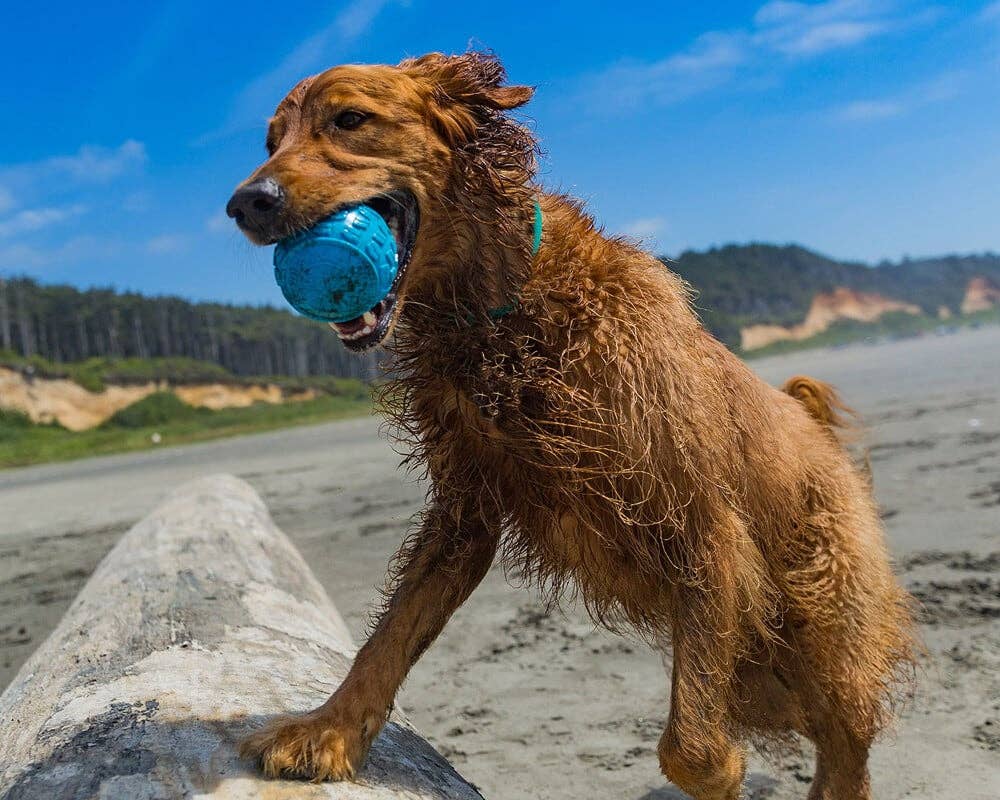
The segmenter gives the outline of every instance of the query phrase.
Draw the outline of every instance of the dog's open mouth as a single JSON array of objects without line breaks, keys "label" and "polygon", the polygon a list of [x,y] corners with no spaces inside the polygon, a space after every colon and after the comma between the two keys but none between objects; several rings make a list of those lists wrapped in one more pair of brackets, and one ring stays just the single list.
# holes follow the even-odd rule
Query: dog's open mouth
[{"label": "dog's open mouth", "polygon": [[387,335],[394,317],[399,289],[412,256],[419,225],[419,208],[415,196],[407,190],[394,190],[371,198],[363,202],[383,216],[397,243],[398,270],[388,295],[363,315],[346,322],[329,324],[344,344],[353,351],[362,351],[378,345]]}]

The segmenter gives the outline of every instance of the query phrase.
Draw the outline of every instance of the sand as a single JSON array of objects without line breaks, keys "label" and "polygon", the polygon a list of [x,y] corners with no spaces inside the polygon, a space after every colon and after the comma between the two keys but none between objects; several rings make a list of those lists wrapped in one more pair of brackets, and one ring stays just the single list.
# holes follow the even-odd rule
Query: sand
[{"label": "sand", "polygon": [[[876,487],[900,577],[924,604],[922,628],[928,651],[916,695],[897,726],[872,752],[875,797],[984,800],[1000,796],[1000,327],[917,340],[800,353],[751,363],[771,383],[803,371],[836,383],[869,422]],[[0,472],[0,688],[53,627],[80,586],[117,537],[181,480],[211,472],[230,471],[250,481],[264,495],[278,523],[296,542],[359,639],[386,564],[422,497],[422,488],[395,469],[398,457],[379,435],[377,419],[363,419],[178,448]],[[635,642],[596,630],[576,607],[548,615],[532,592],[512,587],[494,570],[416,667],[399,700],[416,725],[491,799],[632,797],[636,800],[679,800],[686,797],[659,776],[654,749],[666,716],[667,678],[658,655]],[[778,800],[804,797],[812,766],[808,750],[779,764],[752,758],[748,796]]]},{"label": "sand", "polygon": [[316,390],[307,388],[290,392],[275,384],[226,384],[222,383],[171,385],[163,381],[129,385],[108,385],[100,392],[92,392],[72,380],[29,377],[18,371],[0,366],[0,393],[5,407],[27,414],[32,421],[39,423],[55,422],[72,431],[81,431],[96,427],[106,421],[119,411],[158,391],[171,392],[188,405],[216,410],[247,407],[259,402],[274,404],[311,400],[318,396]]}]

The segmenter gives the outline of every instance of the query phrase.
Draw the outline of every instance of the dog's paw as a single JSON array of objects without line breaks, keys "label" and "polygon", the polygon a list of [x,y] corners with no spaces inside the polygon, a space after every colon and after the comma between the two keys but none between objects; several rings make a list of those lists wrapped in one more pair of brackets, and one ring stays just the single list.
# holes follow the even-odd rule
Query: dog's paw
[{"label": "dog's paw", "polygon": [[329,780],[336,781],[353,779],[368,750],[360,730],[355,731],[340,725],[328,716],[314,712],[300,716],[288,716],[277,718],[244,739],[240,746],[240,756],[257,761],[266,777],[299,777],[320,781]]}]

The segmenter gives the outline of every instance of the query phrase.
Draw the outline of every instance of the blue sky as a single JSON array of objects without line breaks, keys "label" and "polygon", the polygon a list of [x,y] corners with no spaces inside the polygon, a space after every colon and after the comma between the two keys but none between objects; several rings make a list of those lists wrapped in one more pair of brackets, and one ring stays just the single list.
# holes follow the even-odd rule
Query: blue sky
[{"label": "blue sky", "polygon": [[825,2],[601,3],[479,4],[392,0],[220,4],[185,2],[19,3],[5,13],[0,191],[0,274],[228,301],[282,304],[271,277],[268,251],[251,249],[221,212],[231,190],[263,157],[264,122],[287,89],[303,76],[339,62],[390,62],[432,50],[460,52],[470,45],[492,49],[504,59],[513,80],[539,87],[524,116],[542,140],[544,184],[581,196],[607,229],[639,236],[657,253],[746,241],[798,242],[836,257],[867,260],[1000,249],[1000,0],[938,4],[906,0],[829,0]]}]

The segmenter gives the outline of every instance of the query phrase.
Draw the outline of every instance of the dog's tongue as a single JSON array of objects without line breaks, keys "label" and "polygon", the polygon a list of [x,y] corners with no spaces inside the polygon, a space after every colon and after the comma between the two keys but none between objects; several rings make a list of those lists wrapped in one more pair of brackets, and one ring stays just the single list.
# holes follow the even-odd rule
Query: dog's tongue
[{"label": "dog's tongue", "polygon": [[373,330],[377,322],[377,317],[373,312],[369,311],[363,315],[343,323],[332,322],[328,324],[337,334],[340,338],[356,338],[369,333]]},{"label": "dog's tongue", "polygon": [[354,319],[343,323],[330,322],[330,327],[336,331],[337,333],[347,335],[359,331],[364,325],[363,317],[358,317]]}]

